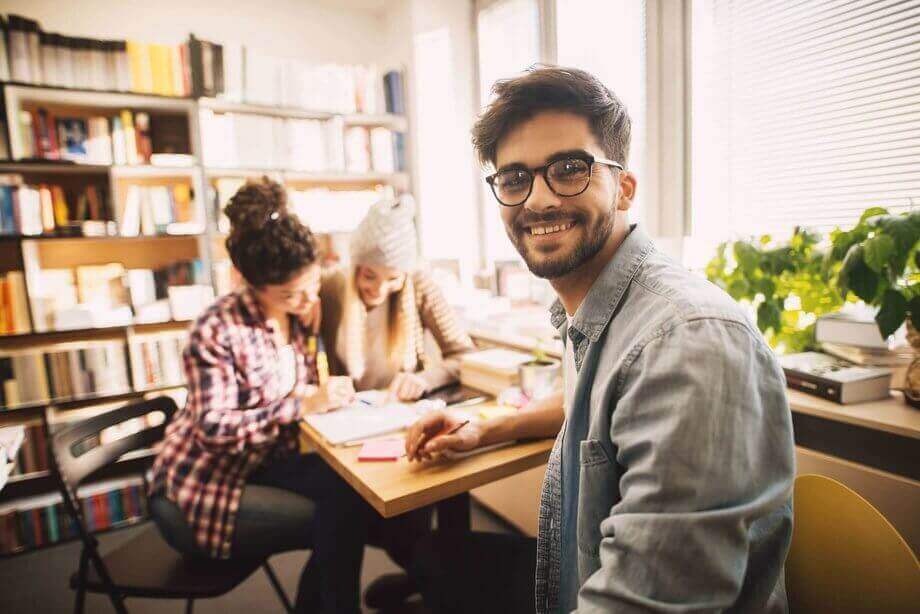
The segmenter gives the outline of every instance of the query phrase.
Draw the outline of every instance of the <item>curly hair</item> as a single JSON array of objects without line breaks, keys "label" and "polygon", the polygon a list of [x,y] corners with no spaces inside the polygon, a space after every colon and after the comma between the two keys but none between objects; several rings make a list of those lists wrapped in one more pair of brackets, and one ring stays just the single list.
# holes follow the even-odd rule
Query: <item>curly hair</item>
[{"label": "curly hair", "polygon": [[263,177],[259,182],[249,182],[239,189],[224,209],[231,223],[231,229],[226,244],[232,263],[251,286],[259,287],[286,283],[304,268],[318,261],[316,240],[309,228],[300,221],[298,217],[288,211],[286,192],[280,184]]}]

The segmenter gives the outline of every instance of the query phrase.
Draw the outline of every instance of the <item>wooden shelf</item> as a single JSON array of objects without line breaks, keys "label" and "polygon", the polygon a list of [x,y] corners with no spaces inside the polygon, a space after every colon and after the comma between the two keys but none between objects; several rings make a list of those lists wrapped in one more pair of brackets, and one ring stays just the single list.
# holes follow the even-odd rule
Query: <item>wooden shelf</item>
[{"label": "wooden shelf", "polygon": [[154,99],[177,100],[185,101],[194,100],[193,98],[181,96],[167,96],[159,94],[135,92],[129,92],[113,90],[103,90],[83,88],[74,88],[36,84],[10,80],[0,82],[4,87],[11,86],[34,89],[44,89],[65,92],[75,92],[86,93],[96,95],[125,95],[142,96]]},{"label": "wooden shelf", "polygon": [[72,174],[85,174],[96,173],[103,174],[107,173],[111,167],[108,165],[51,161],[43,161],[30,159],[21,161],[0,161],[0,172],[9,173],[49,173]]},{"label": "wooden shelf", "polygon": [[197,238],[206,236],[206,233],[196,233],[194,234],[168,234],[146,235],[127,236],[117,235],[102,235],[98,236],[90,235],[0,235],[0,241],[14,242],[29,241],[103,241],[120,241],[125,242],[155,240],[171,240],[187,238]]},{"label": "wooden shelf", "polygon": [[4,83],[4,91],[8,106],[12,101],[17,109],[22,101],[55,105],[78,106],[94,108],[119,109],[129,108],[133,109],[156,110],[179,112],[187,112],[194,111],[196,107],[196,99],[153,94],[62,88],[43,85]]},{"label": "wooden shelf", "polygon": [[187,384],[181,383],[141,389],[126,390],[119,392],[95,394],[46,401],[11,407],[0,407],[0,414],[8,414],[23,411],[30,412],[52,407],[56,410],[65,411],[80,409],[99,404],[131,400],[147,394],[152,394],[185,387]]},{"label": "wooden shelf", "polygon": [[117,326],[62,330],[42,331],[29,333],[0,335],[0,347],[3,340],[39,340],[48,339],[53,343],[54,338],[60,336],[87,335],[96,335],[104,333],[115,333],[130,330],[137,332],[154,332],[158,330],[182,326],[188,326],[193,320],[170,320],[165,322],[135,323]]},{"label": "wooden shelf", "polygon": [[200,98],[198,101],[200,108],[211,110],[218,113],[230,113],[251,114],[296,119],[306,119],[327,120],[339,117],[348,125],[380,126],[387,127],[397,131],[406,131],[407,123],[405,116],[387,113],[376,114],[356,113],[344,113],[332,111],[321,111],[302,108],[233,102],[214,98]]},{"label": "wooden shelf", "polygon": [[408,176],[405,172],[389,173],[319,173],[292,171],[281,171],[284,182],[299,183],[315,183],[319,184],[326,183],[386,183],[390,184],[397,183],[403,183],[408,181]]},{"label": "wooden shelf", "polygon": [[843,405],[790,389],[787,394],[792,411],[834,421],[886,432],[920,440],[920,411],[906,404],[901,394],[896,393],[884,400],[847,405]]}]

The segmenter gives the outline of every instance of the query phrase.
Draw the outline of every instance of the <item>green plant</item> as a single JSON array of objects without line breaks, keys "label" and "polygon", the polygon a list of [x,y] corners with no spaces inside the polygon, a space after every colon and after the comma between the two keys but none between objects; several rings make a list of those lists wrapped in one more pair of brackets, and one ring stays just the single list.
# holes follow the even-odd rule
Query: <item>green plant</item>
[{"label": "green plant", "polygon": [[883,338],[894,333],[909,316],[915,328],[920,329],[920,235],[920,210],[892,216],[884,207],[874,207],[865,211],[855,227],[847,231],[838,230],[831,234],[832,246],[825,259],[825,272],[836,272],[836,286],[840,296],[845,298],[851,293],[868,304],[879,307],[876,320]]},{"label": "green plant", "polygon": [[789,241],[777,243],[767,234],[753,241],[736,241],[719,245],[716,256],[707,264],[705,272],[708,279],[723,289],[736,300],[751,303],[756,310],[757,325],[773,348],[788,352],[796,352],[811,349],[815,346],[814,323],[818,316],[835,311],[843,304],[843,300],[830,286],[828,273],[829,265],[818,246],[821,236],[797,227]]}]

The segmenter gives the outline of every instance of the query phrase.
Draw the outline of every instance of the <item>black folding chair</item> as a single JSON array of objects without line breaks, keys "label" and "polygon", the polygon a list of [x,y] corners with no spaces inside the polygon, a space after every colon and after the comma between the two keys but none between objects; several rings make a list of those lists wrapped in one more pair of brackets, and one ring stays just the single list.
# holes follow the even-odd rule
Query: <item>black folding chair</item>
[{"label": "black folding chair", "polygon": [[[113,463],[127,452],[150,447],[162,439],[166,425],[178,408],[170,397],[160,397],[113,410],[61,430],[50,437],[52,473],[57,482],[67,511],[83,544],[78,571],[71,577],[71,587],[76,590],[75,613],[83,613],[86,592],[107,593],[118,614],[126,614],[124,600],[129,597],[187,600],[186,612],[192,613],[195,599],[219,597],[232,590],[259,568],[263,568],[287,612],[293,612],[293,608],[267,560],[225,560],[185,557],[166,543],[153,525],[149,525],[137,535],[105,556],[100,555],[96,538],[88,531],[76,493],[77,488],[96,472]],[[86,441],[98,436],[101,431],[129,419],[145,416],[155,412],[162,412],[166,418],[161,424],[86,450]]]}]

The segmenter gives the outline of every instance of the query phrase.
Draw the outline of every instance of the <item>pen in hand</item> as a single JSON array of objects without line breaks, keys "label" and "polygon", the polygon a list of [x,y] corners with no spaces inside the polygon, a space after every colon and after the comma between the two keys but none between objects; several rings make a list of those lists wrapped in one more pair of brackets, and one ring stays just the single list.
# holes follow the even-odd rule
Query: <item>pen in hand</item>
[{"label": "pen in hand", "polygon": [[462,428],[467,425],[470,421],[466,420],[446,432],[437,436],[443,436],[455,434],[457,432]]}]

